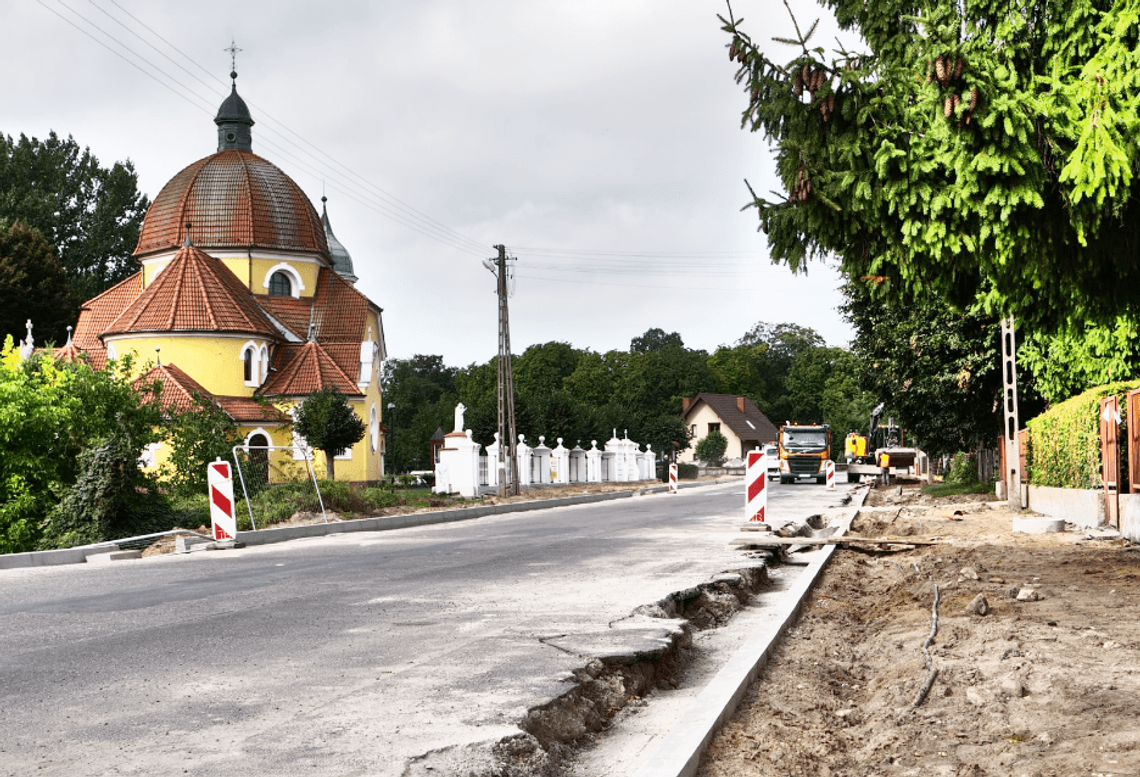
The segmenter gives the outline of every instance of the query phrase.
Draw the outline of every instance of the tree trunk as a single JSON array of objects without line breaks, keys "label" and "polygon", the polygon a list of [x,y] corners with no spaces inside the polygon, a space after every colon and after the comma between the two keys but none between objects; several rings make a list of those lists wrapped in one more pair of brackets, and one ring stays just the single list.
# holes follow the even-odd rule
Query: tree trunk
[{"label": "tree trunk", "polygon": [[326,469],[327,477],[331,480],[335,481],[334,456],[333,452],[325,451]]}]

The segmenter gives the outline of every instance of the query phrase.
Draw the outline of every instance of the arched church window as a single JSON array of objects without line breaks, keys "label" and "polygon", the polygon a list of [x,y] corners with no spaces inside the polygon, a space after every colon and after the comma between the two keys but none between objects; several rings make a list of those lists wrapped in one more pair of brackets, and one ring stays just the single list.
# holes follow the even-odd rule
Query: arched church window
[{"label": "arched church window", "polygon": [[269,292],[270,296],[278,296],[287,297],[292,296],[292,283],[290,278],[284,271],[276,271],[271,275],[269,285]]},{"label": "arched church window", "polygon": [[253,351],[251,348],[247,348],[244,352],[243,361],[244,381],[248,384],[253,382]]}]

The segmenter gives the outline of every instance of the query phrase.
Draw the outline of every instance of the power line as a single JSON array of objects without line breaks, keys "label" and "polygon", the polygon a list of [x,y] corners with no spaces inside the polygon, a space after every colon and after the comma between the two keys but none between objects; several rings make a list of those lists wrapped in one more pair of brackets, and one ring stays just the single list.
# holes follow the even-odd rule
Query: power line
[{"label": "power line", "polygon": [[[429,238],[471,255],[483,255],[487,249],[484,245],[429,217],[386,192],[331,157],[278,121],[282,128],[333,161],[366,187],[379,193],[379,197],[368,193],[350,179],[346,180],[333,168],[276,130],[273,125],[276,120],[270,115],[270,124],[263,123],[263,128],[311,159],[318,167],[304,162],[278,145],[263,137],[258,141],[276,150],[315,177],[322,180],[330,177],[341,184],[337,190],[373,211]],[[206,103],[207,99],[63,1],[57,0],[60,5],[92,29],[96,30],[123,51],[118,50],[42,1],[37,0],[40,5],[138,70],[208,115],[214,112],[200,103],[195,103],[188,95]],[[95,3],[88,0],[99,10],[207,88],[207,84]],[[209,72],[132,14],[111,0],[113,5],[181,56],[204,71]],[[128,52],[146,65],[150,71],[121,52]],[[180,87],[180,91],[154,74],[159,74]]]},{"label": "power line", "polygon": [[[348,198],[398,224],[460,252],[477,256],[486,255],[484,245],[407,204],[309,141],[254,103],[248,102],[256,109],[262,129],[297,151],[292,152],[262,135],[258,141]],[[703,275],[731,276],[733,265],[722,261],[751,256],[747,252],[725,251],[676,251],[581,249],[546,247],[520,247],[516,249],[534,258],[573,260],[574,264],[544,263],[541,269],[557,272],[619,275],[645,271],[646,264],[630,260],[651,260],[653,272],[678,274],[699,273]],[[205,97],[107,31],[62,0],[56,1],[91,29],[86,29],[42,0],[36,1],[47,10],[194,107],[212,116],[216,96]],[[114,0],[105,1],[179,56],[221,85],[226,83]],[[213,86],[181,64],[94,0],[88,0],[96,9],[204,87],[212,90]],[[110,45],[89,30],[94,29],[115,45]],[[576,282],[569,279],[546,278],[546,280]],[[132,54],[138,61],[133,61],[122,52]],[[625,265],[613,264],[614,259],[624,261]]]}]

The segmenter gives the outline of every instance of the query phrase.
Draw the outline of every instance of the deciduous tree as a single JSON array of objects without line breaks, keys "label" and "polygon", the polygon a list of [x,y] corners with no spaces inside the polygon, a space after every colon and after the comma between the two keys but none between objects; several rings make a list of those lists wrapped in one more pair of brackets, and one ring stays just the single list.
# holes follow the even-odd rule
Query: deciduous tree
[{"label": "deciduous tree", "polygon": [[335,457],[362,439],[366,431],[365,424],[352,410],[341,393],[334,388],[326,388],[309,395],[298,407],[294,421],[294,429],[312,447],[324,452],[329,480],[335,480]]},{"label": "deciduous tree", "polygon": [[130,160],[103,167],[89,149],[83,148],[72,138],[62,139],[52,132],[42,141],[21,134],[18,140],[0,133],[0,217],[23,220],[38,230],[56,247],[73,286],[82,299],[90,298],[137,270],[131,255],[137,243],[139,230],[149,202],[137,189],[137,175]]},{"label": "deciduous tree", "polygon": [[39,231],[22,221],[6,221],[0,217],[0,337],[9,335],[18,340],[26,336],[26,321],[32,320],[34,340],[40,345],[51,343],[62,345],[66,342],[67,326],[75,324],[79,310],[79,301],[53,247]]}]

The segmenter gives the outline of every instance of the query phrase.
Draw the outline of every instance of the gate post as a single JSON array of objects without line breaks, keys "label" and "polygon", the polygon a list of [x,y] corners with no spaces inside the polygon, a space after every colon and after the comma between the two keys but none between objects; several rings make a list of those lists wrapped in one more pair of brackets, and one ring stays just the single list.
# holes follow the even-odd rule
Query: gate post
[{"label": "gate post", "polygon": [[1110,526],[1119,527],[1119,502],[1118,498],[1120,469],[1119,460],[1119,429],[1121,418],[1118,409],[1118,398],[1113,395],[1100,399],[1100,432],[1102,459],[1102,478],[1105,496],[1105,520]]}]

